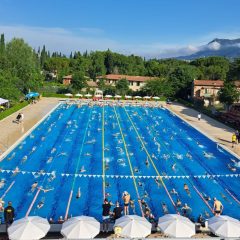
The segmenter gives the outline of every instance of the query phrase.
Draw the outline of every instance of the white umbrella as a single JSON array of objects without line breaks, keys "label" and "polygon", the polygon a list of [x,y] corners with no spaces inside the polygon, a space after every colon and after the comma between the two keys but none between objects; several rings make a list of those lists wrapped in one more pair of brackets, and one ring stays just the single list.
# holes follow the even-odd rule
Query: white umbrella
[{"label": "white umbrella", "polygon": [[231,238],[236,237],[236,238],[240,237],[240,221],[238,221],[238,220],[225,215],[221,215],[223,216],[217,216],[213,217],[208,220],[208,226],[209,228],[215,235],[226,238],[231,237]]},{"label": "white umbrella", "polygon": [[83,95],[79,93],[75,94],[76,97],[82,97]]},{"label": "white umbrella", "polygon": [[132,238],[143,238],[151,234],[151,230],[152,226],[145,218],[135,215],[126,215],[116,220],[114,227],[120,227],[121,229],[121,233],[119,234],[123,237]]},{"label": "white umbrella", "polygon": [[112,98],[114,96],[110,95],[105,95],[106,98]]},{"label": "white umbrella", "polygon": [[145,96],[142,98],[146,99],[150,99],[152,97],[148,96]]},{"label": "white umbrella", "polygon": [[143,97],[139,96],[136,96],[133,98],[137,99],[141,99]]},{"label": "white umbrella", "polygon": [[161,99],[157,96],[153,97],[153,99],[157,100]]},{"label": "white umbrella", "polygon": [[133,97],[131,96],[125,95],[125,99],[131,99]]},{"label": "white umbrella", "polygon": [[70,93],[67,93],[64,95],[69,97],[74,95]]},{"label": "white umbrella", "polygon": [[121,98],[121,96],[120,95],[116,95],[113,97],[117,98]]},{"label": "white umbrella", "polygon": [[187,218],[180,215],[174,214],[167,214],[162,217],[160,217],[158,222],[158,226],[164,234],[165,234],[171,237],[182,237],[187,238],[192,236],[195,235],[195,225]]},{"label": "white umbrella", "polygon": [[75,217],[71,218],[65,222],[64,222],[62,226],[61,233],[65,238],[70,239],[85,239],[94,238],[100,231],[100,224],[95,218],[86,216],[77,216],[79,217]]},{"label": "white umbrella", "polygon": [[92,97],[92,95],[88,93],[89,94],[83,95],[86,97]]},{"label": "white umbrella", "polygon": [[43,238],[46,235],[50,228],[50,225],[46,219],[36,216],[31,216],[33,217],[28,217],[24,218],[14,221],[12,225],[8,228],[8,234],[10,239],[13,240],[28,240],[33,239],[31,240],[39,239]]}]

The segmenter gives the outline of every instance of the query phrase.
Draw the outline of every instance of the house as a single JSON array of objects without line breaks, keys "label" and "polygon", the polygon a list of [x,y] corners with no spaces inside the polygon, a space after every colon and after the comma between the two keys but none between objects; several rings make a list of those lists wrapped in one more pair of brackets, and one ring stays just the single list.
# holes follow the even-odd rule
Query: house
[{"label": "house", "polygon": [[126,79],[129,83],[129,88],[134,91],[140,90],[140,88],[148,81],[156,78],[144,76],[133,76],[125,75],[113,74],[109,74],[104,76],[99,76],[97,77],[97,81],[101,80],[99,79],[104,79],[107,85],[116,86],[117,81],[121,80],[122,79]]},{"label": "house", "polygon": [[[217,98],[219,90],[224,87],[224,81],[220,80],[194,80],[192,84],[192,99],[204,99],[206,105],[210,104],[209,103],[209,101],[213,100],[215,102],[213,103],[218,103]],[[234,82],[239,91],[240,91],[240,81],[236,81]]]}]

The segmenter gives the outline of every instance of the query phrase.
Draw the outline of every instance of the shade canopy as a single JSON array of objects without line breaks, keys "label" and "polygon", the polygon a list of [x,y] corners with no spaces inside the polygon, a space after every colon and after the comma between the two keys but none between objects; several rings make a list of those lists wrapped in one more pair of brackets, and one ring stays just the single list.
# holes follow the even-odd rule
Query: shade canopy
[{"label": "shade canopy", "polygon": [[120,95],[116,95],[113,97],[117,98],[121,98],[121,96]]},{"label": "shade canopy", "polygon": [[65,222],[64,222],[62,226],[61,233],[65,238],[70,239],[87,239],[94,238],[100,231],[100,224],[95,218],[86,216],[78,216],[80,217],[75,217],[71,218]]},{"label": "shade canopy", "polygon": [[236,237],[236,238],[240,237],[240,221],[238,220],[225,215],[221,215],[223,216],[215,216],[209,219],[208,222],[208,226],[211,231],[216,235],[220,237],[229,238],[231,238]]},{"label": "shade canopy", "polygon": [[82,97],[83,95],[79,93],[75,94],[76,97]]},{"label": "shade canopy", "polygon": [[139,96],[136,96],[133,98],[137,99],[141,99],[143,97]]},{"label": "shade canopy", "polygon": [[30,92],[24,97],[27,99],[38,97],[39,97],[39,93],[37,92]]},{"label": "shade canopy", "polygon": [[145,218],[135,215],[126,215],[116,220],[114,227],[118,227],[121,229],[120,234],[120,236],[130,238],[144,238],[151,234],[151,230],[152,226]]},{"label": "shade canopy", "polygon": [[174,214],[167,214],[162,217],[160,217],[158,222],[158,226],[163,233],[171,237],[179,237],[188,238],[194,235],[195,235],[195,225],[187,218],[180,215]]},{"label": "shade canopy", "polygon": [[36,216],[31,216],[33,217],[28,217],[24,218],[14,221],[12,225],[8,228],[8,231],[9,239],[14,240],[30,240],[40,239],[44,237],[50,229],[50,225],[46,219]]},{"label": "shade canopy", "polygon": [[86,94],[83,96],[88,97],[92,97],[92,95],[90,94]]},{"label": "shade canopy", "polygon": [[110,95],[105,95],[106,98],[112,98],[114,96]]},{"label": "shade canopy", "polygon": [[153,97],[152,98],[156,100],[157,100],[161,99],[157,96]]},{"label": "shade canopy", "polygon": [[133,96],[126,95],[125,98],[127,99],[131,99],[132,97]]},{"label": "shade canopy", "polygon": [[9,100],[1,98],[0,99],[0,105],[1,105],[5,104],[9,102]]},{"label": "shade canopy", "polygon": [[142,98],[146,99],[150,99],[152,97],[148,96],[145,96]]},{"label": "shade canopy", "polygon": [[66,93],[65,96],[66,96],[70,97],[74,95],[70,93]]}]

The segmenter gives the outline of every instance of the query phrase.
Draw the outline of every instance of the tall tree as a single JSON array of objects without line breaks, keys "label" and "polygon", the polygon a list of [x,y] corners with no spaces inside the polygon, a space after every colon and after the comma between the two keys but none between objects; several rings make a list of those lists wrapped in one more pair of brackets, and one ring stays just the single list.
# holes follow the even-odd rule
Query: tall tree
[{"label": "tall tree", "polygon": [[79,71],[79,72],[74,73],[72,77],[72,85],[73,89],[78,90],[76,91],[80,91],[82,88],[86,87],[87,83],[86,85],[86,79],[83,72]]},{"label": "tall tree", "polygon": [[5,51],[5,39],[4,34],[1,34],[0,41],[0,55],[3,55]]},{"label": "tall tree", "polygon": [[117,94],[123,95],[127,94],[127,93],[129,90],[129,82],[125,79],[119,79],[121,80],[117,81],[116,86],[116,90]]}]

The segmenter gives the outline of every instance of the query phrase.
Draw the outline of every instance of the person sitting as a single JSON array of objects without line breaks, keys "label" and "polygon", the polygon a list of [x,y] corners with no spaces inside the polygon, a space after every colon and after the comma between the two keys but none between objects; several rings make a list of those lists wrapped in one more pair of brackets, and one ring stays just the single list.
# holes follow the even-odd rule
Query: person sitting
[{"label": "person sitting", "polygon": [[120,206],[118,201],[117,201],[114,209],[113,210],[113,216],[114,220],[118,219],[119,218],[122,216],[122,212],[123,210],[121,206]]},{"label": "person sitting", "polygon": [[54,222],[53,218],[49,218],[49,222],[50,224],[54,224]]},{"label": "person sitting", "polygon": [[163,202],[162,205],[163,212],[164,214],[168,214],[169,213],[168,208],[165,202]]},{"label": "person sitting", "polygon": [[197,221],[202,227],[205,227],[205,220],[203,216],[201,215],[203,214],[200,214]]}]

